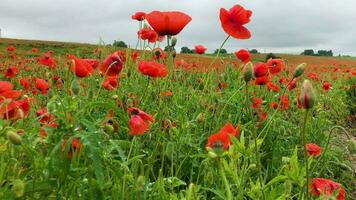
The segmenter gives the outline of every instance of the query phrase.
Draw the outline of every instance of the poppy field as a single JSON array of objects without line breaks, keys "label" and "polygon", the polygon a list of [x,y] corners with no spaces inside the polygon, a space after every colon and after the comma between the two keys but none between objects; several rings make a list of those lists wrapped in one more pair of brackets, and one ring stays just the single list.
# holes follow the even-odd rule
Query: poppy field
[{"label": "poppy field", "polygon": [[248,40],[254,32],[248,29],[248,24],[253,18],[253,12],[239,5],[218,10],[222,29],[227,35],[216,55],[206,55],[207,48],[197,40],[194,54],[179,54],[175,48],[179,43],[179,35],[192,19],[189,14],[178,11],[170,12],[157,11],[133,13],[132,18],[140,27],[137,31],[137,45],[133,48],[121,48],[105,45],[88,45],[0,39],[0,199],[183,199],[187,200],[210,199],[254,199],[258,200],[295,199],[355,199],[356,105],[356,58],[327,58],[279,54],[274,58],[266,59],[264,54],[252,54],[245,48],[238,49],[231,55],[221,56],[220,51],[230,40]]}]

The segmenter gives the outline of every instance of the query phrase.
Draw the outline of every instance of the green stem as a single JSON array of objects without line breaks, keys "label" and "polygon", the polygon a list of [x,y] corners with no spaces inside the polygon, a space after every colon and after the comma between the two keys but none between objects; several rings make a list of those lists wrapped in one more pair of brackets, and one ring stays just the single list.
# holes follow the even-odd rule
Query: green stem
[{"label": "green stem", "polygon": [[220,174],[222,178],[225,188],[227,197],[227,200],[232,200],[232,192],[231,192],[229,183],[226,177],[222,162],[222,160],[219,160],[219,168]]},{"label": "green stem", "polygon": [[[207,68],[209,70],[216,61],[220,54],[221,50],[227,41],[230,37],[230,35],[228,35],[224,41],[222,43],[219,49],[218,50],[218,51],[212,62],[211,62]],[[208,76],[208,78],[205,82],[205,83],[204,87],[205,89],[208,84],[210,76]]]},{"label": "green stem", "polygon": [[304,199],[308,200],[309,194],[308,195],[309,178],[309,172],[308,161],[308,157],[307,153],[305,137],[306,127],[308,115],[309,109],[306,109],[305,112],[304,118],[302,126],[301,138],[301,142],[304,150],[304,158],[305,162],[306,178],[305,195],[306,198]]}]

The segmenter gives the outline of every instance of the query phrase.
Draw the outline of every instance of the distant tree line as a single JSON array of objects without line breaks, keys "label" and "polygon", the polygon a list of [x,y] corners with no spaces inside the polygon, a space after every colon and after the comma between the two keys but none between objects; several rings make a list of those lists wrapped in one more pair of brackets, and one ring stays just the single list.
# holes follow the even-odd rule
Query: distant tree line
[{"label": "distant tree line", "polygon": [[302,55],[317,56],[333,56],[333,54],[332,50],[319,50],[316,52],[315,53],[313,49],[307,49],[305,50],[300,54]]}]

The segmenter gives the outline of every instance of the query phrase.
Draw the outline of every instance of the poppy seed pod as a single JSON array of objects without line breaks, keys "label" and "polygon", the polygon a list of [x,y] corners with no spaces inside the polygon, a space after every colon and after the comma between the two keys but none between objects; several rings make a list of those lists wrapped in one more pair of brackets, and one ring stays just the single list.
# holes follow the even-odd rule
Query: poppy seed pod
[{"label": "poppy seed pod", "polygon": [[303,64],[298,65],[295,70],[293,76],[293,78],[296,78],[300,76],[304,73],[305,68],[307,64],[305,63],[301,63]]},{"label": "poppy seed pod", "polygon": [[302,108],[308,109],[312,108],[315,103],[315,93],[312,85],[310,81],[309,80],[305,80],[302,85],[301,92],[299,99],[300,104],[304,107]]},{"label": "poppy seed pod", "polygon": [[245,82],[249,82],[251,80],[255,79],[254,72],[254,68],[252,63],[250,62],[248,62],[245,66],[243,72],[243,77]]},{"label": "poppy seed pod", "polygon": [[17,145],[21,145],[22,143],[22,137],[15,132],[11,130],[9,130],[6,134],[7,138],[11,141],[12,144]]}]

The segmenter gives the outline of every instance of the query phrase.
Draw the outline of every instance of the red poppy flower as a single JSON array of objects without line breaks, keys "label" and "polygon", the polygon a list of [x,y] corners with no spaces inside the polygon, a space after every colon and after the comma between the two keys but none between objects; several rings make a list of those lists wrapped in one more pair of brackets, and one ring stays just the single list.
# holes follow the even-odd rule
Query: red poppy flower
[{"label": "red poppy flower", "polygon": [[[73,138],[72,143],[68,149],[67,153],[67,157],[70,159],[71,159],[73,154],[77,156],[79,156],[81,152],[82,147],[83,145],[79,142],[78,138]],[[62,144],[62,153],[66,153],[67,143],[68,143],[68,139],[65,139]]]},{"label": "red poppy flower", "polygon": [[271,104],[271,108],[276,109],[278,108],[278,103],[276,102],[272,102]]},{"label": "red poppy flower", "polygon": [[260,62],[256,63],[254,65],[254,74],[256,78],[266,76],[268,73],[268,68],[264,63]]},{"label": "red poppy flower", "polygon": [[147,40],[151,43],[153,43],[157,42],[158,38],[158,36],[157,32],[153,30],[153,29],[149,27],[146,27],[138,31],[138,33],[137,33],[139,37],[143,40]]},{"label": "red poppy flower", "polygon": [[37,79],[35,85],[36,89],[40,90],[42,94],[47,94],[48,88],[49,90],[49,86],[48,83],[43,79]]},{"label": "red poppy flower", "polygon": [[310,144],[306,144],[307,154],[310,156],[318,157],[321,153],[321,149],[318,145],[313,143],[308,143]]},{"label": "red poppy flower", "polygon": [[134,20],[141,21],[143,21],[145,19],[146,13],[144,12],[136,12],[135,14],[130,17]]},{"label": "red poppy flower", "polygon": [[235,56],[244,63],[248,63],[251,60],[252,56],[248,51],[244,49],[240,49],[239,51],[235,52]]},{"label": "red poppy flower", "polygon": [[109,90],[109,91],[114,89],[118,87],[118,77],[116,76],[108,76],[104,81],[102,84],[102,87],[107,90]]},{"label": "red poppy flower", "polygon": [[10,66],[4,73],[4,77],[7,78],[13,78],[21,71],[15,66]]},{"label": "red poppy flower", "polygon": [[276,74],[285,69],[286,67],[285,62],[281,59],[272,59],[272,58],[268,60],[266,64],[268,68],[270,73],[272,74]]},{"label": "red poppy flower", "polygon": [[72,56],[72,62],[70,68],[71,71],[76,74],[77,77],[81,78],[89,76],[94,70],[94,69],[90,63],[83,59],[80,59],[74,56]]},{"label": "red poppy flower", "polygon": [[143,74],[154,78],[159,77],[163,77],[167,76],[168,72],[168,71],[164,66],[164,65],[154,61],[140,61],[138,65],[138,67],[139,71]]},{"label": "red poppy flower", "polygon": [[165,52],[160,48],[156,48],[152,50],[154,59],[158,60],[161,59],[166,59],[167,56]]},{"label": "red poppy flower", "polygon": [[231,135],[237,138],[239,133],[240,125],[238,125],[235,129],[234,126],[230,123],[226,123],[222,129],[218,132],[212,135],[208,138],[208,141],[206,147],[209,147],[214,149],[219,148],[223,148],[221,149],[225,150],[229,149],[230,146],[232,142],[231,143],[230,135]]},{"label": "red poppy flower", "polygon": [[11,46],[8,46],[7,50],[10,52],[14,52],[16,49],[13,45],[9,45]]},{"label": "red poppy flower", "polygon": [[280,99],[281,99],[281,109],[283,110],[287,110],[289,108],[290,104],[289,97],[287,93],[286,93],[282,95]]},{"label": "red poppy flower", "polygon": [[171,12],[166,12],[154,11],[146,15],[146,18],[148,22],[155,31],[161,36],[165,35],[169,35],[171,36],[176,35],[191,21],[191,17],[188,15],[182,12],[175,11]]},{"label": "red poppy flower", "polygon": [[26,91],[30,89],[32,84],[31,83],[28,79],[24,78],[20,78],[19,81],[20,85],[22,86],[25,91],[26,89]]},{"label": "red poppy flower", "polygon": [[225,32],[229,35],[235,38],[240,39],[247,39],[251,37],[251,35],[250,31],[246,28],[243,26],[246,24],[250,21],[250,18],[253,12],[249,10],[245,10],[242,6],[238,5],[236,5],[229,9],[229,11],[223,8],[220,9],[220,18],[221,24]]},{"label": "red poppy flower", "polygon": [[50,68],[55,68],[57,65],[57,60],[51,57],[52,52],[51,54],[51,52],[47,52],[43,58],[37,58],[37,61],[41,64],[46,66]]},{"label": "red poppy flower", "polygon": [[31,51],[33,53],[37,53],[38,51],[38,49],[36,48],[32,48]]},{"label": "red poppy flower", "polygon": [[86,58],[81,60],[85,61],[90,64],[93,69],[96,69],[99,65],[99,61],[95,59]]},{"label": "red poppy flower", "polygon": [[2,93],[6,91],[13,90],[13,84],[7,81],[0,81],[0,93]]},{"label": "red poppy flower", "polygon": [[131,116],[129,123],[130,130],[130,134],[134,136],[143,134],[149,129],[149,125],[148,122],[154,123],[155,121],[152,115],[148,114],[138,108],[132,107],[128,109],[128,111]]},{"label": "red poppy flower", "polygon": [[58,125],[56,121],[55,123],[55,119],[54,115],[50,114],[47,110],[47,108],[42,108],[36,112],[36,114],[39,118],[39,122],[43,125],[48,125],[54,128],[56,128]]},{"label": "red poppy flower", "polygon": [[259,105],[262,105],[263,101],[263,99],[258,97],[254,97],[253,100],[253,102],[252,107],[256,109],[257,109],[261,106]]},{"label": "red poppy flower", "polygon": [[207,48],[202,45],[196,45],[195,48],[195,52],[198,54],[204,54],[207,49]]},{"label": "red poppy flower", "polygon": [[32,99],[21,99],[23,100],[13,101],[12,101],[8,104],[3,104],[0,106],[0,110],[2,115],[2,119],[8,119],[12,120],[21,119],[25,118],[29,113],[30,107],[30,100]]},{"label": "red poppy flower", "polygon": [[320,178],[314,178],[311,180],[310,187],[310,191],[313,196],[318,197],[322,196],[325,197],[331,197],[336,193],[334,192],[338,192],[338,194],[336,197],[337,200],[345,200],[346,198],[346,192],[344,188],[338,183],[328,179]]},{"label": "red poppy flower", "polygon": [[268,76],[264,76],[260,77],[257,77],[255,81],[255,84],[258,85],[265,85],[269,83],[270,79],[270,77]]},{"label": "red poppy flower", "polygon": [[331,89],[332,87],[332,86],[328,81],[324,81],[322,85],[324,90],[327,91]]},{"label": "red poppy flower", "polygon": [[137,57],[138,59],[140,55],[139,52],[135,51],[133,51],[131,56],[133,64],[134,63],[135,63],[137,59]]},{"label": "red poppy flower", "polygon": [[100,68],[100,71],[104,74],[110,76],[116,76],[121,72],[123,65],[126,59],[125,54],[126,53],[117,51],[108,56],[104,61]]},{"label": "red poppy flower", "polygon": [[288,87],[289,92],[290,91],[294,89],[297,85],[297,83],[298,79],[293,79]]},{"label": "red poppy flower", "polygon": [[9,91],[5,91],[1,93],[0,94],[0,102],[1,102],[5,99],[10,99],[15,100],[21,96],[21,91],[13,90],[7,90]]},{"label": "red poppy flower", "polygon": [[277,92],[280,90],[280,87],[272,82],[269,82],[265,85],[267,85],[267,87],[270,91]]}]

